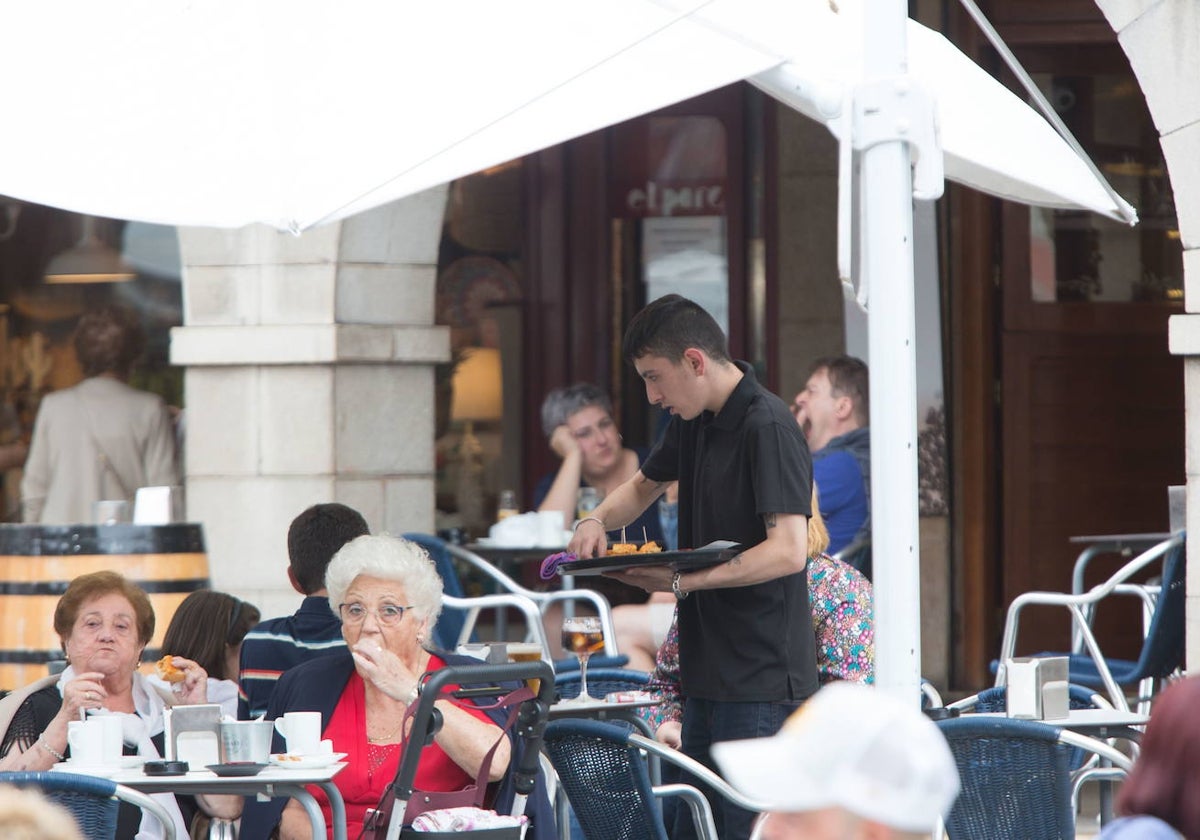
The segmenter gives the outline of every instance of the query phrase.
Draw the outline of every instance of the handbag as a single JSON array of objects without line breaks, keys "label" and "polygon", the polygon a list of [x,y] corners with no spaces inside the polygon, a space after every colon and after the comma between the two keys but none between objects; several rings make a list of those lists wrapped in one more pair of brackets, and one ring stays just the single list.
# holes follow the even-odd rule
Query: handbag
[{"label": "handbag", "polygon": [[[403,824],[407,826],[419,815],[428,811],[459,807],[483,807],[488,790],[488,779],[494,753],[515,722],[522,703],[536,696],[528,687],[522,686],[506,694],[494,703],[475,707],[481,709],[510,708],[506,723],[498,739],[485,756],[474,782],[457,791],[424,791],[413,789],[405,807]],[[406,764],[402,760],[395,779],[388,785],[375,808],[366,810],[359,840],[386,840],[387,835],[397,801],[397,791],[405,787],[405,780],[400,779]],[[411,725],[421,703],[409,703],[402,725],[405,734],[401,742],[402,757],[408,749],[423,749],[426,740],[412,737],[417,728]],[[441,692],[436,699],[452,699],[453,690]],[[436,730],[429,731],[429,742]],[[422,835],[433,838],[434,834]]]}]

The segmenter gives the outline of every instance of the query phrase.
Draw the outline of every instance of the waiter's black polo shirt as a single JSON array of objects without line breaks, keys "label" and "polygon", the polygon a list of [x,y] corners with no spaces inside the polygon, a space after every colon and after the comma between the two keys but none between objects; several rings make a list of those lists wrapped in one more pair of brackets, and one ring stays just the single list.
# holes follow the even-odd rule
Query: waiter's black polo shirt
[{"label": "waiter's black polo shirt", "polygon": [[[679,480],[679,547],[696,548],[718,539],[737,541],[748,548],[766,539],[765,514],[811,515],[811,459],[804,436],[786,405],[759,384],[748,364],[736,362],[745,375],[717,415],[706,411],[689,422],[673,416],[663,437],[642,466],[643,475],[654,481]],[[814,640],[806,574],[802,572],[756,585],[694,592],[678,604],[682,695],[711,700],[763,702],[805,699],[818,689]]]}]

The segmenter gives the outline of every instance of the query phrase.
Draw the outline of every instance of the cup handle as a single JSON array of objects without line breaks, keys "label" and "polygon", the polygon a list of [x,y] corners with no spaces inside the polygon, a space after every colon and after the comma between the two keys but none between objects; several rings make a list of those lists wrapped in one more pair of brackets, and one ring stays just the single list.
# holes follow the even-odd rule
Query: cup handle
[{"label": "cup handle", "polygon": [[274,720],[274,726],[277,733],[286,739],[287,735],[285,721],[284,717],[280,717]]}]

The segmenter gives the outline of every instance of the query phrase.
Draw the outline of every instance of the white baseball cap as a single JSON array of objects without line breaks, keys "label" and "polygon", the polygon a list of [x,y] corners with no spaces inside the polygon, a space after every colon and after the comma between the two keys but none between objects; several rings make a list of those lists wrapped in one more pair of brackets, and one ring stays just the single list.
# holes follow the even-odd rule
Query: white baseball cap
[{"label": "white baseball cap", "polygon": [[828,684],[790,716],[776,736],[713,744],[712,753],[725,776],[736,789],[776,812],[806,812],[836,807],[903,832],[931,832],[949,811],[959,791],[959,779],[954,759],[940,730],[918,709],[916,697],[908,704],[871,687],[846,681]]}]

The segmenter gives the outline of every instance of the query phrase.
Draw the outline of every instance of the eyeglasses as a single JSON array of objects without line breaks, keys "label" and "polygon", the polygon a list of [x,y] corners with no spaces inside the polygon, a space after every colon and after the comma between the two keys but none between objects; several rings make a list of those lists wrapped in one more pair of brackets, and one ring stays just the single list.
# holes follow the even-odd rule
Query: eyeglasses
[{"label": "eyeglasses", "polygon": [[412,606],[399,606],[391,604],[384,604],[373,610],[359,603],[343,603],[338,605],[339,614],[343,622],[349,625],[359,625],[365,620],[368,613],[374,614],[379,624],[383,626],[394,626],[400,623],[406,611],[412,609]]}]

